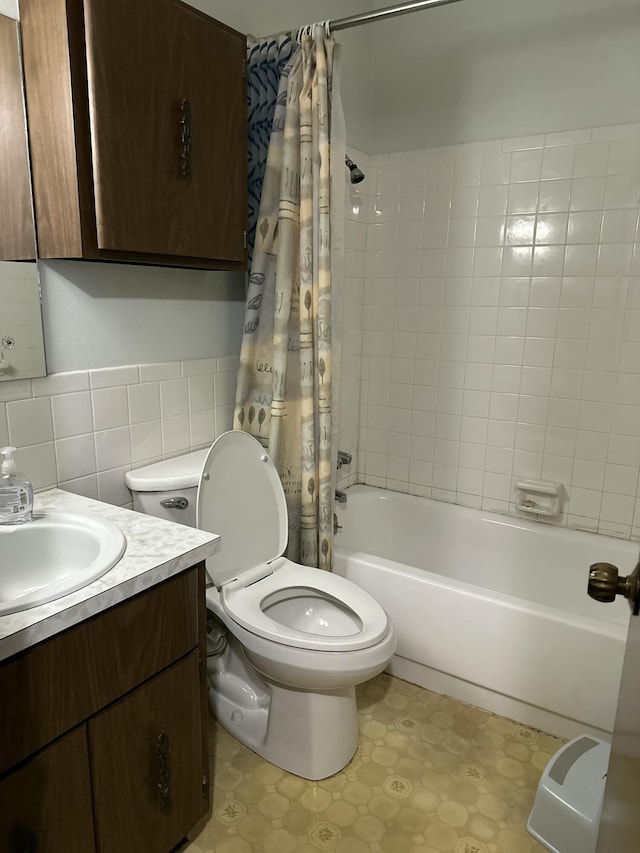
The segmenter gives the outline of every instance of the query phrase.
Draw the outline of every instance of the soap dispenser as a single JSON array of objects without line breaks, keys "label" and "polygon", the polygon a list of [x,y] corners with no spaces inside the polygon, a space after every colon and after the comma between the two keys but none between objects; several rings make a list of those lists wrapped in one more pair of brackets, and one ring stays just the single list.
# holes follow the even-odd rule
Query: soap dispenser
[{"label": "soap dispenser", "polygon": [[0,524],[15,524],[32,520],[33,514],[33,488],[26,476],[19,472],[13,457],[15,447],[5,447],[0,450],[0,455],[4,456],[0,471]]}]

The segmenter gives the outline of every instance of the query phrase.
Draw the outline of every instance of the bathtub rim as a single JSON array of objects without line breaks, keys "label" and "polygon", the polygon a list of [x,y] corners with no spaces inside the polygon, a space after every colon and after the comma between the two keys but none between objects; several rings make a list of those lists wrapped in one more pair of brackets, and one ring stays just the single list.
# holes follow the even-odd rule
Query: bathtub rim
[{"label": "bathtub rim", "polygon": [[[425,659],[411,643],[404,649],[400,648],[386,670],[392,674],[438,693],[444,694],[542,731],[569,739],[586,732],[610,740],[613,725],[608,721],[609,711],[601,720],[599,714],[588,714],[585,721],[567,714],[567,706],[541,703],[537,704],[533,694],[510,694],[507,684],[497,685],[472,681],[473,671],[466,673],[458,667],[449,672],[447,668],[436,668],[441,661]],[[469,601],[484,599],[496,606],[512,612],[522,611],[530,617],[542,616],[566,628],[578,628],[591,634],[588,645],[594,652],[593,658],[587,653],[588,660],[600,659],[600,646],[625,645],[630,612],[623,601],[616,618],[607,618],[605,610],[599,615],[572,612],[564,609],[495,590],[435,572],[344,546],[335,538],[336,570],[373,594],[385,605],[379,588],[385,583],[379,574],[374,582],[375,592],[367,586],[365,566],[374,560],[376,570],[389,574],[406,576],[414,583],[421,581],[465,597]],[[453,512],[463,510],[510,526],[536,530],[538,526],[536,522],[495,513],[426,499],[433,503],[442,503]],[[349,488],[370,496],[423,502],[424,498],[364,485]],[[555,536],[598,536],[598,540],[616,538],[545,523],[544,528]],[[634,540],[619,540],[615,542],[635,548],[637,544]],[[398,602],[388,601],[398,620]],[[617,691],[608,686],[607,694],[617,700]],[[349,560],[356,578],[349,573]],[[581,704],[582,709],[591,705],[588,701]],[[339,508],[348,514],[348,506]],[[608,681],[613,682],[614,671]]]},{"label": "bathtub rim", "polygon": [[439,588],[459,591],[466,597],[497,603],[503,607],[529,614],[542,615],[558,623],[591,630],[595,633],[615,639],[627,638],[628,620],[616,621],[568,611],[545,604],[530,601],[524,598],[456,579],[449,579],[435,572],[384,558],[361,551],[356,551],[336,545],[334,549],[334,558],[352,560],[360,564],[367,563],[372,558],[380,568],[393,574],[418,579],[428,578],[428,583]]},{"label": "bathtub rim", "polygon": [[[584,544],[603,545],[601,558],[606,560],[606,541],[610,539],[613,546],[640,549],[640,542],[568,527],[545,520],[537,521],[530,518],[496,513],[490,510],[478,509],[435,499],[427,496],[414,495],[364,484],[353,484],[346,493],[370,500],[374,499],[404,502],[426,502],[437,506],[439,512],[445,508],[452,512],[462,513],[462,519],[473,517],[476,521],[502,525],[513,530],[519,529],[533,533],[542,532],[553,541],[559,538]],[[350,554],[365,557],[370,554],[377,561],[385,562],[408,572],[410,576],[426,574],[438,584],[443,580],[446,587],[450,581],[451,587],[483,590],[495,596],[506,596],[507,600],[519,601],[549,609],[550,612],[565,613],[579,619],[591,619],[594,625],[601,622],[612,625],[621,625],[627,631],[629,612],[622,600],[617,598],[609,609],[604,603],[598,603],[598,616],[579,612],[570,607],[556,606],[548,602],[532,601],[526,597],[504,592],[496,588],[448,576],[429,569],[377,555],[359,548],[351,548],[341,544],[341,535],[339,531],[333,541],[334,554],[339,555],[346,552]],[[342,527],[348,524],[349,502],[338,505],[338,509],[343,519]],[[589,562],[584,563],[584,592],[586,596]],[[630,553],[630,571],[639,559]],[[627,568],[621,568],[620,573],[624,574]],[[595,563],[596,558],[588,558]]]}]

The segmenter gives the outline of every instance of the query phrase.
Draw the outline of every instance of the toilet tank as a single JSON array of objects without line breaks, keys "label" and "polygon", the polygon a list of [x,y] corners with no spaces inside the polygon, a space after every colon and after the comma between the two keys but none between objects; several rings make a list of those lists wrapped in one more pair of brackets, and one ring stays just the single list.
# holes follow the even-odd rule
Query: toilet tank
[{"label": "toilet tank", "polygon": [[138,512],[191,526],[196,528],[196,510],[197,490],[202,470],[209,448],[205,448],[191,453],[169,459],[129,471],[125,475],[125,481],[133,496],[133,508]]}]

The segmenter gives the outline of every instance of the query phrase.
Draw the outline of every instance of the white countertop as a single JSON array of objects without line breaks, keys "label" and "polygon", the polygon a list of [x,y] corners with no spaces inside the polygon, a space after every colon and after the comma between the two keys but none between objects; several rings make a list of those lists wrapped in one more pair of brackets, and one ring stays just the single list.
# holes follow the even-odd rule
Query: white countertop
[{"label": "white countertop", "polygon": [[220,548],[220,536],[55,489],[35,494],[34,511],[66,512],[84,514],[109,520],[122,530],[126,538],[126,550],[117,564],[100,578],[80,590],[39,606],[0,617],[0,660],[3,660],[171,577],[216,553]]}]

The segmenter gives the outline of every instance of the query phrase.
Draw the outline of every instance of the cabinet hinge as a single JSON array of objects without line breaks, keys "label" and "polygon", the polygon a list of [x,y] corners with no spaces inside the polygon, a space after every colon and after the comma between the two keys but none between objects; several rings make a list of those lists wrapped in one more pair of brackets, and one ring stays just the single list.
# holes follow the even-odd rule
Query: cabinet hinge
[{"label": "cabinet hinge", "polygon": [[244,249],[246,249],[248,244],[247,243],[247,233],[246,228],[243,232],[243,245]]},{"label": "cabinet hinge", "polygon": [[208,787],[209,783],[208,776],[203,772],[202,779],[202,795],[205,800],[208,796]]}]

